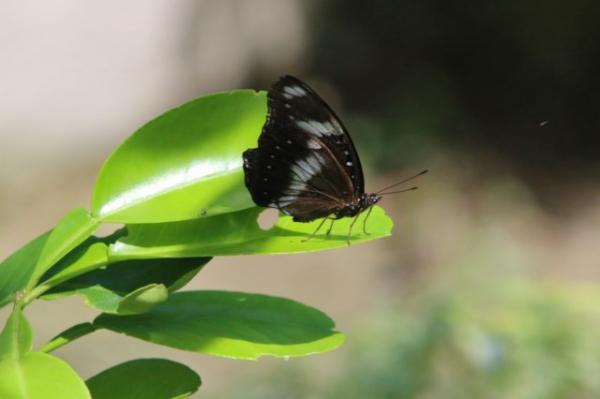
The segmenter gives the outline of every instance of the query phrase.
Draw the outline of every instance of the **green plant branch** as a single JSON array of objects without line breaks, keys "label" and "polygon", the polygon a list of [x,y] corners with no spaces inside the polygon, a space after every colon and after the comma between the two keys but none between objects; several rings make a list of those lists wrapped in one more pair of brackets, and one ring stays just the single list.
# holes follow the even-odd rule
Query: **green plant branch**
[{"label": "green plant branch", "polygon": [[46,291],[53,287],[49,286],[43,285],[41,285],[37,287],[36,287],[32,290],[26,293],[18,302],[24,307],[28,305],[31,302],[40,296]]},{"label": "green plant branch", "polygon": [[62,332],[38,349],[39,352],[49,353],[77,339],[96,331],[96,327],[92,323],[87,322],[75,325]]}]

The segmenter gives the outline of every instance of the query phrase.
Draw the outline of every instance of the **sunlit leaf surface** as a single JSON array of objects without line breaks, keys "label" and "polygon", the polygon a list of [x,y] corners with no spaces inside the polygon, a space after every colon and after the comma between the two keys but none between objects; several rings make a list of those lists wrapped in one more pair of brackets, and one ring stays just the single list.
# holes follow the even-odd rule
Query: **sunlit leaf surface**
[{"label": "sunlit leaf surface", "polygon": [[8,358],[17,359],[32,348],[32,332],[30,324],[23,314],[21,309],[16,307],[8,318],[0,337],[0,359],[4,359]]},{"label": "sunlit leaf surface", "polygon": [[84,382],[68,364],[62,360],[44,353],[30,352],[18,359],[9,358],[0,361],[0,398],[22,399],[90,399],[91,397]]},{"label": "sunlit leaf surface", "polygon": [[242,90],[211,95],[191,101],[166,113],[142,127],[119,147],[105,163],[99,175],[94,192],[92,210],[94,215],[106,221],[129,223],[150,223],[193,219],[202,215],[212,215],[230,212],[252,207],[253,203],[243,184],[242,153],[248,148],[256,146],[257,139],[266,118],[266,95],[249,90]]},{"label": "sunlit leaf surface", "polygon": [[[129,234],[119,240],[109,248],[109,257],[116,259],[159,257],[178,257],[249,254],[274,254],[307,252],[345,247],[348,245],[348,231],[353,218],[346,218],[336,221],[330,235],[326,235],[330,221],[326,222],[318,234],[308,239],[322,221],[318,220],[310,223],[301,223],[293,222],[291,217],[280,217],[276,224],[269,230],[262,230],[257,223],[257,218],[262,209],[254,208],[247,210],[214,217],[176,223],[133,225],[128,226]],[[368,235],[363,233],[363,224],[366,213],[361,214],[354,226],[350,241],[354,244],[389,236],[394,224],[381,208],[375,207],[367,222]]]},{"label": "sunlit leaf surface", "polygon": [[240,359],[253,359],[267,355],[281,357],[306,355],[333,350],[343,342],[343,335],[334,330],[334,321],[318,310],[288,299],[247,293],[216,291],[190,291],[176,293],[171,296],[168,301],[157,306],[147,313],[131,316],[100,315],[95,322],[96,327],[109,329],[158,344],[189,351]]},{"label": "sunlit leaf surface", "polygon": [[32,334],[31,327],[18,306],[13,311],[0,335],[0,399],[86,399],[90,397],[86,387],[83,382],[70,366],[61,360],[46,354],[29,352],[32,344]]}]

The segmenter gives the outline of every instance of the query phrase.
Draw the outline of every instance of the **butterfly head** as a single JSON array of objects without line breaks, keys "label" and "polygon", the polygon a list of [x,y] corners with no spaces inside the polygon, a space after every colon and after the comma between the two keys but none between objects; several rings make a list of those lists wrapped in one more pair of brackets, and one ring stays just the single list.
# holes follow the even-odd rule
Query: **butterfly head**
[{"label": "butterfly head", "polygon": [[338,212],[339,216],[354,216],[358,214],[372,206],[378,202],[382,197],[375,193],[371,194],[364,193],[358,197],[354,200],[348,204]]},{"label": "butterfly head", "polygon": [[369,207],[374,205],[380,201],[382,197],[379,195],[375,193],[371,193],[371,194],[364,193],[360,198],[360,205],[362,209],[366,209]]}]

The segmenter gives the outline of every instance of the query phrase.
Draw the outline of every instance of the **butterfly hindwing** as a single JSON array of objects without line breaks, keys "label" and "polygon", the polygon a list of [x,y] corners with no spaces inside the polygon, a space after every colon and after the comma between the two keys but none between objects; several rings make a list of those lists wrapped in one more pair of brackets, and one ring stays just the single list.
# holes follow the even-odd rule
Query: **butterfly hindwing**
[{"label": "butterfly hindwing", "polygon": [[298,79],[287,76],[280,79],[268,92],[268,117],[259,139],[258,148],[248,150],[243,154],[246,184],[256,204],[260,206],[278,208],[298,221],[308,221],[330,215],[364,192],[362,169],[351,139],[338,118],[322,99],[309,87]]}]

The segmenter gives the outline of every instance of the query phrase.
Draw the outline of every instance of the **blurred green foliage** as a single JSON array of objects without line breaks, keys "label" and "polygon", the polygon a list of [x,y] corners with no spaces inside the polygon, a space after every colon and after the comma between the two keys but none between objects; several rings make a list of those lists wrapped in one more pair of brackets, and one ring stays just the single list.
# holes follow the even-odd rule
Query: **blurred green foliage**
[{"label": "blurred green foliage", "polygon": [[230,397],[243,398],[411,398],[518,398],[527,399],[550,398],[597,398],[600,394],[600,364],[596,361],[600,356],[600,311],[596,305],[600,299],[600,291],[590,287],[561,285],[539,285],[522,281],[506,282],[495,286],[464,289],[459,293],[428,292],[410,303],[399,303],[361,323],[363,327],[348,344],[351,348],[332,381],[320,382],[309,369],[297,366],[283,368],[259,379],[253,375],[252,382],[243,383],[244,391],[236,392]]},{"label": "blurred green foliage", "polygon": [[382,268],[377,275],[385,280],[377,291],[365,289],[359,293],[368,305],[356,310],[351,318],[353,326],[344,327],[349,336],[337,357],[324,358],[321,369],[299,359],[245,376],[239,384],[243,391],[234,387],[217,397],[253,399],[289,398],[450,399],[588,399],[600,397],[600,290],[595,282],[572,282],[552,271],[553,264],[537,264],[541,260],[556,254],[547,242],[541,244],[530,234],[543,235],[544,217],[528,189],[517,180],[508,177],[488,181],[471,196],[457,184],[441,179],[428,182],[427,191],[421,193],[398,224],[402,232],[387,263],[360,266]]}]

